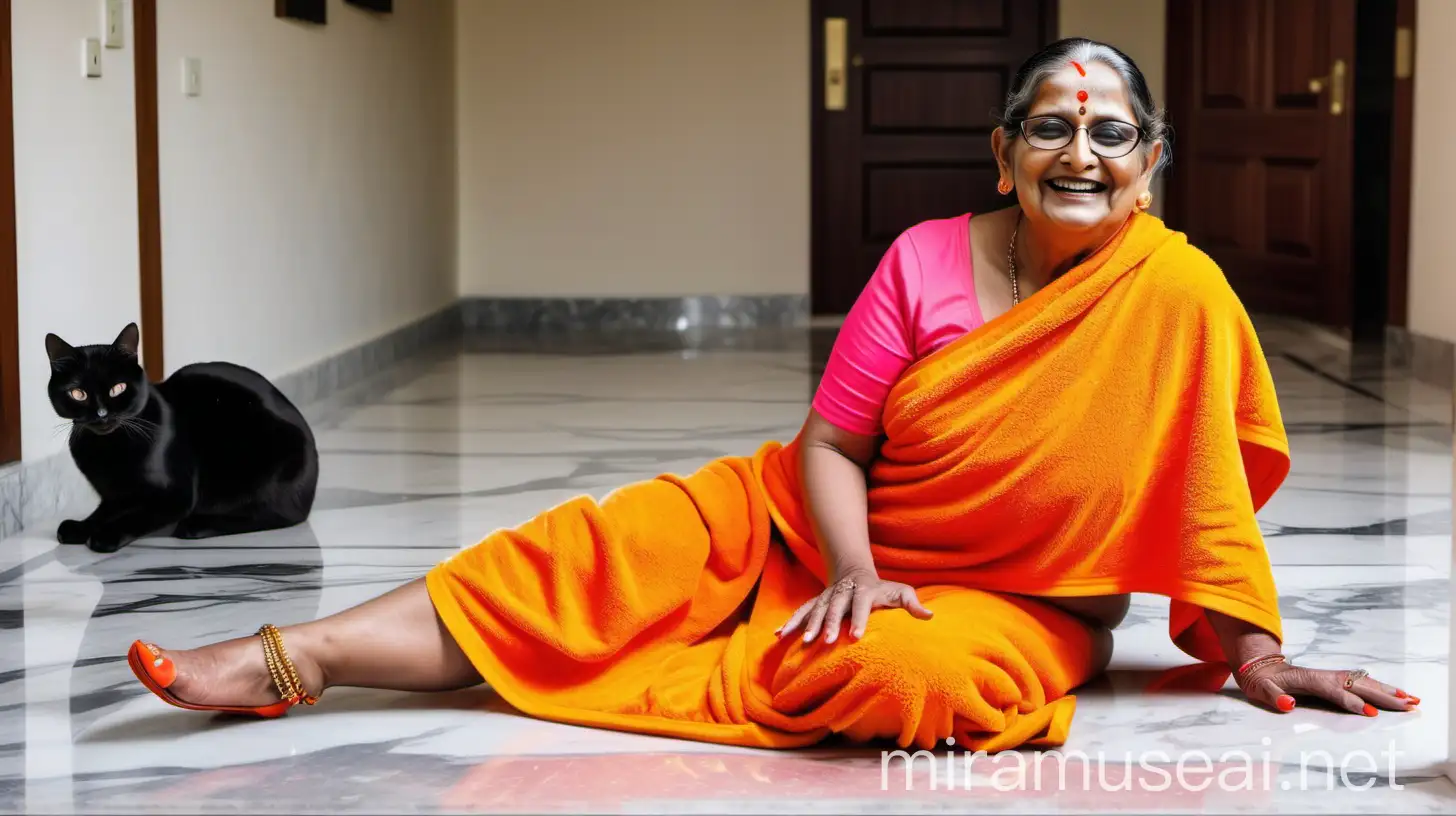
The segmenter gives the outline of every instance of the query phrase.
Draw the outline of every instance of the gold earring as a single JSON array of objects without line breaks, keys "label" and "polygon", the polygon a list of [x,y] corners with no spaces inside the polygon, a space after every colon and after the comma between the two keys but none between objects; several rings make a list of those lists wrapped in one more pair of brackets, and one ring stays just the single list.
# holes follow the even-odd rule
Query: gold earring
[{"label": "gold earring", "polygon": [[1136,198],[1135,206],[1139,212],[1145,212],[1150,208],[1153,198],[1151,191],[1144,191]]},{"label": "gold earring", "polygon": [[998,182],[997,188],[999,193],[1003,195],[1008,195],[1014,188],[1011,182],[1005,178],[1001,178]]}]

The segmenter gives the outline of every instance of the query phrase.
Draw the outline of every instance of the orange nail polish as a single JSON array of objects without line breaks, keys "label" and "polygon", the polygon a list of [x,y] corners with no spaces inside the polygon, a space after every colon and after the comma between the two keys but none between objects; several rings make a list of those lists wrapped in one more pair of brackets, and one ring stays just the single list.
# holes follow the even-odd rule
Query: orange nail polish
[{"label": "orange nail polish", "polygon": [[1282,695],[1277,699],[1276,704],[1280,711],[1287,712],[1291,710],[1295,707],[1295,701],[1293,697],[1289,695]]},{"label": "orange nail polish", "polygon": [[1419,705],[1421,701],[1419,697],[1409,696],[1409,703],[1412,705]]},{"label": "orange nail polish", "polygon": [[1373,717],[1377,716],[1377,710],[1371,705],[1367,703],[1364,707],[1364,712],[1365,716],[1369,717]]},{"label": "orange nail polish", "polygon": [[1395,693],[1395,697],[1404,699],[1408,697],[1407,693],[1402,690],[1397,689]]}]

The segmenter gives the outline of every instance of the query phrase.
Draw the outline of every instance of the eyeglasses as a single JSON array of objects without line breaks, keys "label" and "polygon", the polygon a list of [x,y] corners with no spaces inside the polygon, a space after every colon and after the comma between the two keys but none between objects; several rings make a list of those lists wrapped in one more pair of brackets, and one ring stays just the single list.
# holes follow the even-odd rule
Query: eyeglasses
[{"label": "eyeglasses", "polygon": [[1090,149],[1093,153],[1103,158],[1119,158],[1128,154],[1138,145],[1142,137],[1141,129],[1129,123],[1113,120],[1103,121],[1090,126],[1073,126],[1065,120],[1054,116],[1046,116],[1024,120],[1020,126],[1020,131],[1030,146],[1044,150],[1056,150],[1064,148],[1072,142],[1079,130],[1088,131]]}]

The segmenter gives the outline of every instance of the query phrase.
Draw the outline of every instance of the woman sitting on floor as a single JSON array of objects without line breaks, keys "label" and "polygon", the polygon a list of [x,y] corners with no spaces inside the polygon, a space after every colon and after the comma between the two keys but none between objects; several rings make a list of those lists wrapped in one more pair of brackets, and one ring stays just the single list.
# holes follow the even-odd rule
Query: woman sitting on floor
[{"label": "woman sitting on floor", "polygon": [[419,580],[330,618],[180,653],[135,643],[130,664],[147,687],[175,706],[278,715],[336,685],[434,692],[488,683],[525,714],[571,723],[750,746],[802,747],[834,734],[931,748],[951,736],[966,750],[1062,744],[1071,721],[1074,689],[1104,670],[1131,591],[1170,598],[1169,636],[1188,655],[1227,665],[1250,700],[1286,712],[1305,694],[1358,714],[1411,709],[1414,699],[1359,672],[1296,668],[1283,659],[1276,590],[1255,515],[1289,473],[1288,448],[1271,377],[1248,317],[1215,264],[1148,213],[1150,184],[1166,158],[1165,127],[1137,67],[1114,47],[1065,39],[1032,56],[1015,77],[992,145],[1009,209],[921,223],[898,237],[847,318],[802,432],[787,446],[769,442],[750,457],[724,457],[685,477],[667,475],[623,487],[601,501],[575,499],[462,551]]}]

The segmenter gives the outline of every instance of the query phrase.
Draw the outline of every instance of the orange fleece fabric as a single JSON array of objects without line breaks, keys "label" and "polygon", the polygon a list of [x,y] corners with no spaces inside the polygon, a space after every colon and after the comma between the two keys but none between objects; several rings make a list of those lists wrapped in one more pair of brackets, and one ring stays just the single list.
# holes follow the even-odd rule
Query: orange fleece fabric
[{"label": "orange fleece fabric", "polygon": [[824,588],[824,568],[797,477],[798,442],[766,444],[752,456],[719,458],[689,476],[667,475],[625,486],[599,501],[576,498],[465,549],[427,574],[427,586],[443,622],[489,684],[528,715],[575,724],[748,746],[803,747],[833,734],[931,749],[952,735],[964,751],[1064,744],[1076,700],[1069,692],[1101,670],[1099,632],[1036,597],[1152,592],[1170,598],[1170,636],[1182,650],[1203,661],[1225,659],[1204,610],[1217,610],[1282,637],[1275,587],[1255,515],[1289,473],[1288,447],[1270,374],[1249,319],[1216,265],[1153,216],[1137,214],[1098,252],[1014,309],[913,365],[893,389],[883,415],[886,438],[869,474],[869,527],[874,559],[882,578],[913,584],[934,618],[921,621],[900,610],[875,611],[863,639],[811,644],[773,634],[797,608]]}]

